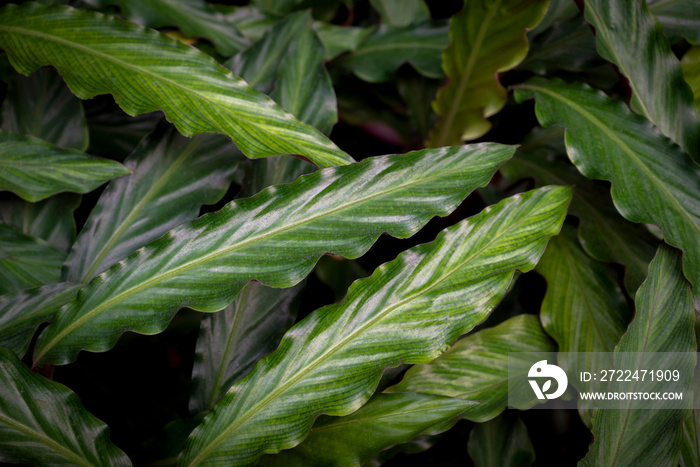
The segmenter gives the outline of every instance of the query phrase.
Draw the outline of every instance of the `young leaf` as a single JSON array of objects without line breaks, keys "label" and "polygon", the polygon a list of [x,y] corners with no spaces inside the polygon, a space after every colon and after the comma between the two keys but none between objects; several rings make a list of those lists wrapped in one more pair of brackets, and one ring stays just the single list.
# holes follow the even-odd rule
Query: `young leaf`
[{"label": "young leaf", "polygon": [[60,282],[20,291],[0,296],[0,346],[12,350],[19,358],[23,357],[37,328],[41,323],[52,321],[54,314],[59,308],[73,300],[81,286],[66,282]]},{"label": "young leaf", "polygon": [[338,60],[338,64],[350,70],[363,80],[370,82],[380,82],[389,80],[400,66],[407,62],[423,75],[434,78],[439,78],[443,76],[438,53],[449,45],[448,28],[446,22],[436,21],[402,27],[397,27],[382,25],[355,50]]},{"label": "young leaf", "polygon": [[[693,103],[692,93],[684,80],[678,60],[673,53],[660,25],[646,7],[645,2],[636,0],[587,0],[585,4],[585,18],[595,27],[598,50],[601,56],[614,63],[628,79],[633,92],[631,102],[632,108],[656,125],[662,133],[680,145],[696,162],[700,162],[700,117]],[[696,5],[689,10],[698,9]]]},{"label": "young leaf", "polygon": [[682,249],[685,275],[696,288],[700,288],[700,188],[697,182],[699,172],[696,164],[675,145],[663,136],[643,118],[631,113],[624,104],[611,100],[601,93],[581,84],[568,85],[558,80],[548,81],[535,79],[516,87],[516,99],[536,98],[536,114],[542,126],[561,125],[567,127],[566,140],[569,157],[583,175],[589,178],[612,181],[611,193],[616,207],[623,216],[632,222],[657,224],[662,228],[666,242]]},{"label": "young leaf", "polygon": [[88,147],[88,131],[81,102],[69,90],[61,78],[54,70],[41,69],[29,77],[15,75],[9,84],[7,95],[0,110],[1,125],[2,129],[39,138],[64,148],[71,148],[83,151]]},{"label": "young leaf", "polygon": [[273,351],[277,346],[282,336],[294,322],[299,303],[300,293],[304,288],[304,282],[288,289],[278,289],[267,287],[257,282],[250,282],[240,292],[233,303],[220,312],[205,316],[201,322],[192,375],[193,387],[189,407],[192,414],[211,410],[232,384],[246,374],[258,360]]},{"label": "young leaf", "polygon": [[32,203],[16,198],[5,200],[0,204],[0,220],[4,223],[10,225],[23,234],[41,239],[62,251],[67,252],[75,240],[76,234],[76,224],[73,215],[74,210],[79,206],[81,199],[80,195],[65,193],[57,195],[36,203]]},{"label": "young leaf", "polygon": [[[615,360],[627,359],[624,368],[647,368],[645,353],[664,352],[669,354],[668,368],[676,369],[683,375],[692,374],[695,363],[695,346],[693,297],[688,283],[682,275],[679,255],[674,249],[662,244],[649,268],[649,275],[636,296],[636,315],[629,328],[615,349]],[[675,408],[666,410],[598,409],[593,412],[593,442],[586,457],[581,462],[581,466],[606,465],[640,465],[677,466],[682,437],[682,423],[691,413],[692,400],[680,400]],[[658,384],[646,385],[644,391],[668,390],[668,382],[656,382]]]},{"label": "young leaf", "polygon": [[466,3],[462,11],[450,19],[450,46],[442,53],[442,65],[448,78],[447,85],[438,91],[433,107],[440,117],[427,142],[427,147],[438,147],[456,144],[481,136],[487,132],[491,125],[486,118],[498,112],[505,104],[507,96],[506,91],[499,83],[497,73],[511,69],[521,62],[527,54],[528,48],[526,29],[534,27],[546,13],[549,0],[477,0]]},{"label": "young leaf", "polygon": [[264,453],[273,453],[299,444],[311,428],[313,420],[320,414],[343,416],[355,411],[367,401],[379,382],[383,369],[401,363],[426,363],[441,354],[459,337],[485,318],[507,291],[516,269],[526,271],[532,269],[545,247],[547,240],[560,229],[571,194],[570,188],[548,187],[509,198],[485,210],[480,214],[445,230],[431,243],[418,246],[401,254],[397,259],[378,268],[371,277],[357,281],[351,286],[344,301],[318,310],[291,329],[283,339],[277,351],[260,361],[248,375],[233,386],[191,436],[179,460],[181,465],[224,462],[230,465],[248,465]]},{"label": "young leaf", "polygon": [[39,201],[57,193],[66,191],[85,193],[94,189],[109,179],[127,174],[129,170],[117,162],[93,157],[78,151],[60,148],[37,138],[0,130],[0,191],[7,190],[14,192],[27,201]]},{"label": "young leaf", "polygon": [[[479,405],[469,410],[464,414],[465,418],[480,422],[491,420],[504,410],[508,403],[508,352],[551,352],[556,350],[556,345],[543,330],[536,315],[518,315],[492,328],[485,329],[459,340],[452,348],[430,363],[423,365],[417,365],[409,369],[400,383],[387,389],[387,392],[414,392],[450,396],[479,401]],[[518,407],[525,410],[530,407]]]},{"label": "young leaf", "polygon": [[359,467],[367,460],[377,453],[393,445],[407,442],[433,426],[457,416],[468,408],[474,406],[476,402],[442,396],[414,394],[376,394],[364,405],[352,414],[342,417],[321,416],[314,424],[309,434],[301,444],[290,450],[285,450],[273,456],[263,456],[258,465],[265,467],[294,467],[342,465]]},{"label": "young leaf", "polygon": [[183,137],[169,125],[163,124],[140,144],[137,149],[124,163],[133,173],[112,182],[103,193],[69,254],[64,272],[64,279],[74,282],[86,282],[143,246],[160,237],[174,227],[197,216],[201,205],[216,203],[225,193],[242,159],[240,153],[228,139],[221,135],[205,134],[190,138]]},{"label": "young leaf", "polygon": [[123,332],[129,330],[149,334],[160,332],[179,308],[185,306],[201,311],[218,311],[230,304],[246,282],[255,279],[272,287],[290,287],[305,277],[322,254],[329,253],[354,258],[365,253],[382,232],[404,239],[415,233],[434,215],[447,215],[475,188],[486,184],[500,164],[512,155],[514,148],[497,144],[484,144],[371,158],[352,165],[331,168],[304,176],[289,185],[268,188],[254,197],[232,202],[220,211],[181,225],[96,278],[83,290],[76,301],[59,312],[56,319],[39,338],[35,352],[37,363],[71,362],[80,350],[103,351],[112,347]]},{"label": "young leaf", "polygon": [[67,7],[45,7],[32,2],[19,6],[11,4],[0,10],[0,45],[8,54],[11,62],[18,71],[28,75],[40,66],[49,65],[56,67],[75,94],[84,99],[111,92],[121,108],[131,115],[162,109],[167,117],[186,136],[204,132],[228,134],[247,157],[256,158],[285,154],[300,154],[321,167],[351,163],[352,159],[316,130],[298,121],[268,98],[228,72],[207,55],[176,40],[136,25],[98,14],[84,12]]},{"label": "young leaf", "polygon": [[64,386],[42,377],[26,368],[9,350],[0,349],[0,461],[33,465],[70,465],[93,466],[132,465],[124,453],[111,443],[106,425],[86,411],[76,394]]},{"label": "young leaf", "polygon": [[[558,343],[560,352],[585,352],[588,358],[595,358],[602,352],[613,352],[615,346],[624,332],[631,318],[624,296],[618,286],[608,274],[606,265],[590,258],[580,247],[573,227],[565,225],[560,235],[551,240],[536,269],[547,281],[547,292],[542,303],[540,317],[543,327]],[[607,365],[600,363],[586,363],[585,368],[612,368],[613,362],[608,360]]]},{"label": "young leaf", "polygon": [[476,467],[498,467],[502,466],[521,467],[529,467],[535,460],[535,451],[530,441],[526,427],[520,418],[507,411],[494,419],[487,422],[477,424],[472,430],[468,444],[468,452]]},{"label": "young leaf", "polygon": [[22,234],[10,226],[0,223],[0,295],[26,288],[58,282],[60,275],[61,267],[66,256],[65,252],[59,250],[40,239]]},{"label": "young leaf", "polygon": [[405,26],[430,20],[430,11],[423,0],[370,0],[371,5],[379,12],[384,23],[393,26]]}]

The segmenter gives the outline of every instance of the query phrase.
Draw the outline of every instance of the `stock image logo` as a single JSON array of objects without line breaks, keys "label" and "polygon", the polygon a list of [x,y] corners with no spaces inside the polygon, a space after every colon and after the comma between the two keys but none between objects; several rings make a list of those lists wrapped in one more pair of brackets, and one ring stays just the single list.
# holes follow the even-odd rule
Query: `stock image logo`
[{"label": "stock image logo", "polygon": [[[566,374],[559,366],[552,364],[547,364],[547,360],[541,360],[532,365],[528,373],[528,378],[536,378],[541,379],[548,378],[540,388],[538,380],[529,379],[528,381],[538,399],[555,399],[564,394],[568,386],[568,379]],[[553,378],[557,383],[557,387],[555,391],[551,393],[547,392],[551,389]]]}]

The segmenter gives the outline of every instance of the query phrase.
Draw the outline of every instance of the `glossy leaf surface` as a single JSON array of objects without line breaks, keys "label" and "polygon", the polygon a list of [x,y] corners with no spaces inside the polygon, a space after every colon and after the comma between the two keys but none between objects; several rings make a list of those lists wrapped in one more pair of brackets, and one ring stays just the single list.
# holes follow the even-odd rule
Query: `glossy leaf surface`
[{"label": "glossy leaf surface", "polygon": [[476,424],[470,434],[468,445],[468,452],[474,463],[475,467],[499,467],[503,466],[520,467],[529,467],[535,460],[535,452],[529,438],[526,426],[521,419],[510,412],[506,412],[494,419],[483,423]]},{"label": "glossy leaf surface", "polygon": [[[626,359],[625,368],[647,368],[648,357],[643,356],[648,352],[679,352],[665,362],[683,375],[692,374],[695,363],[696,342],[693,326],[695,316],[690,286],[683,276],[678,251],[662,244],[650,266],[648,278],[641,287],[636,297],[636,314],[626,333],[615,349],[615,361]],[[585,466],[602,465],[640,465],[677,466],[682,437],[682,423],[691,414],[692,400],[680,400],[675,407],[664,410],[637,410],[633,409],[595,410],[593,417],[593,430],[594,440],[581,464]],[[652,392],[668,390],[668,382],[658,382],[639,386],[640,390]]]},{"label": "glossy leaf surface", "polygon": [[[507,291],[516,269],[526,271],[534,267],[549,238],[559,230],[570,198],[570,188],[548,187],[509,198],[473,217],[443,231],[435,241],[405,251],[395,260],[381,266],[368,278],[355,281],[343,302],[317,310],[291,329],[285,336],[277,351],[260,361],[247,377],[235,384],[191,436],[180,459],[180,465],[226,463],[230,465],[248,465],[260,455],[295,446],[305,438],[315,418],[321,414],[340,416],[354,412],[368,400],[378,383],[384,368],[401,363],[426,363],[447,349],[457,338],[484,319]],[[411,332],[419,326],[421,333]]]},{"label": "glossy leaf surface", "polygon": [[304,288],[304,282],[288,289],[278,289],[267,287],[257,282],[250,282],[240,292],[233,303],[218,313],[207,315],[202,319],[195,354],[195,362],[192,372],[193,387],[189,407],[192,414],[211,410],[215,404],[226,392],[234,382],[246,374],[259,359],[275,350],[281,338],[294,322],[299,304],[300,294]]},{"label": "glossy leaf surface", "polygon": [[51,65],[57,68],[74,93],[85,100],[99,94],[111,93],[123,110],[132,115],[161,109],[186,137],[203,132],[221,133],[229,136],[248,157],[255,158],[286,154],[301,154],[319,166],[324,167],[350,163],[352,159],[316,130],[298,121],[268,98],[225,70],[206,54],[168,37],[136,25],[98,14],[84,12],[66,7],[46,7],[30,3],[21,6],[9,5],[0,11],[0,46],[7,52],[14,67],[24,74],[29,74],[40,66]]},{"label": "glossy leaf surface", "polygon": [[693,103],[692,93],[684,80],[680,66],[660,25],[649,11],[644,1],[630,0],[587,0],[585,6],[586,19],[595,27],[598,49],[601,56],[614,63],[628,80],[632,91],[632,108],[655,124],[661,132],[677,143],[697,161],[700,161],[700,117]]},{"label": "glossy leaf surface", "polygon": [[0,190],[12,191],[27,201],[39,201],[57,193],[68,191],[80,193],[89,192],[109,179],[128,174],[129,170],[117,162],[93,157],[78,151],[60,148],[37,138],[0,130]]},{"label": "glossy leaf surface", "polygon": [[161,125],[156,131],[143,141],[132,155],[123,163],[133,172],[129,175],[113,181],[103,193],[87,221],[72,249],[66,262],[65,279],[74,282],[87,282],[138,249],[156,239],[183,222],[197,217],[201,205],[216,203],[225,193],[243,157],[229,139],[221,135],[206,134],[188,138],[182,136],[172,127]]},{"label": "glossy leaf surface", "polygon": [[435,425],[455,417],[477,403],[460,399],[424,394],[409,393],[405,394],[376,394],[361,408],[349,415],[342,417],[321,416],[315,423],[308,436],[301,444],[290,450],[285,450],[273,456],[263,456],[258,465],[263,466],[345,466],[360,466],[373,455],[391,446],[409,441],[418,435]]},{"label": "glossy leaf surface", "polygon": [[537,79],[517,87],[516,98],[520,100],[535,97],[537,117],[543,126],[562,125],[566,127],[566,143],[569,157],[583,175],[589,178],[612,181],[611,193],[616,207],[623,216],[632,222],[657,224],[663,229],[666,242],[684,250],[684,273],[695,287],[700,287],[700,193],[700,187],[697,182],[699,174],[697,165],[644,119],[631,113],[622,103],[611,100],[601,93],[581,84],[568,85],[558,80],[548,82]]},{"label": "glossy leaf surface", "polygon": [[438,91],[433,107],[440,119],[431,133],[427,146],[432,147],[459,144],[464,140],[474,139],[486,133],[492,127],[487,118],[498,112],[505,104],[507,97],[506,91],[498,81],[497,73],[512,69],[524,59],[528,51],[526,29],[535,27],[547,10],[549,0],[479,0],[467,2],[460,13],[452,17],[450,24],[450,47],[442,53],[442,65],[449,82]]},{"label": "glossy leaf surface", "polygon": [[319,257],[326,252],[352,258],[362,255],[382,232],[404,238],[412,235],[434,215],[447,215],[475,188],[486,184],[500,164],[512,155],[514,148],[494,143],[414,152],[406,155],[376,157],[348,166],[326,169],[300,178],[291,184],[266,189],[255,197],[232,202],[222,209],[180,226],[96,278],[80,294],[77,301],[62,310],[40,337],[34,358],[41,363],[73,361],[79,350],[103,351],[111,348],[122,333],[128,330],[150,334],[160,332],[179,308],[185,306],[201,311],[218,311],[230,304],[239,290],[252,278],[272,287],[289,287],[299,282],[308,274]]},{"label": "glossy leaf surface", "polygon": [[127,456],[111,443],[106,425],[86,411],[77,395],[64,386],[42,377],[30,371],[8,350],[0,348],[0,461],[6,462],[25,463],[31,465],[70,465],[93,466],[132,465]]},{"label": "glossy leaf surface", "polygon": [[[422,365],[417,365],[409,369],[400,383],[389,388],[387,392],[415,392],[442,395],[478,401],[479,405],[467,411],[463,417],[480,422],[491,420],[503,411],[508,403],[508,352],[548,352],[556,350],[556,345],[543,330],[536,316],[530,315],[519,315],[491,328],[485,329],[461,339],[450,349],[432,362]],[[530,407],[518,407],[524,409]]]}]

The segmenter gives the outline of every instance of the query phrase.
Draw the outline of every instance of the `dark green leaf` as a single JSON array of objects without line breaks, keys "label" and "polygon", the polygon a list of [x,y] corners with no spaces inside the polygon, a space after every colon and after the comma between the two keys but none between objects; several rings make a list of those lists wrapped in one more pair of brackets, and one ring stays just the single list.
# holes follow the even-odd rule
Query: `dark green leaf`
[{"label": "dark green leaf", "polygon": [[230,304],[239,290],[252,278],[274,287],[290,287],[308,275],[321,254],[330,253],[353,258],[365,253],[382,232],[405,239],[415,233],[434,215],[447,215],[475,188],[486,184],[500,164],[512,156],[513,148],[493,143],[371,158],[355,164],[320,171],[301,177],[291,184],[268,188],[254,197],[232,202],[221,210],[180,226],[97,277],[83,291],[77,301],[59,312],[55,321],[40,336],[35,353],[36,360],[45,363],[73,361],[80,350],[103,351],[112,347],[123,332],[129,330],[147,334],[160,332],[179,308],[185,306],[201,311],[218,311]]},{"label": "dark green leaf", "polygon": [[366,28],[343,26],[339,26],[325,23],[315,22],[313,27],[326,50],[325,59],[330,60],[345,52],[356,50],[363,41],[373,32],[373,28]]},{"label": "dark green leaf", "polygon": [[76,394],[59,384],[31,372],[8,350],[0,348],[0,461],[38,465],[125,466],[131,464],[127,456],[111,443],[106,425],[86,411]]},{"label": "dark green leaf", "polygon": [[11,62],[18,71],[28,75],[40,66],[49,65],[56,67],[76,95],[85,99],[110,92],[122,108],[131,115],[162,109],[168,118],[186,136],[204,132],[227,134],[248,157],[255,158],[286,154],[301,154],[319,166],[324,167],[353,162],[351,158],[313,128],[298,121],[268,98],[253,89],[219,65],[208,55],[168,37],[136,25],[98,14],[82,12],[68,7],[45,7],[32,3],[20,6],[9,5],[0,11],[0,45],[8,54]]},{"label": "dark green leaf", "polygon": [[530,441],[526,427],[520,418],[510,412],[505,412],[493,420],[478,424],[473,428],[469,438],[468,447],[468,452],[474,463],[475,467],[500,467],[504,466],[517,467],[528,467],[535,461],[535,451]]},{"label": "dark green leaf", "polygon": [[333,291],[336,300],[341,300],[347,292],[349,286],[356,280],[368,276],[368,272],[362,268],[357,261],[348,260],[338,257],[324,256],[319,261],[316,266],[315,272],[319,280],[330,287]]},{"label": "dark green leaf", "polygon": [[[693,325],[695,316],[690,286],[683,276],[678,252],[663,244],[649,267],[649,275],[636,296],[636,315],[622,339],[615,349],[615,362],[626,361],[624,368],[649,368],[647,353],[668,352],[667,368],[678,370],[682,375],[692,374],[695,365],[696,345]],[[692,400],[679,400],[676,407],[662,410],[614,409],[596,409],[593,416],[593,442],[586,457],[582,461],[581,466],[649,465],[660,466],[677,466],[682,439],[682,423],[691,414]],[[645,383],[643,390],[653,392],[669,389],[668,382]]]},{"label": "dark green leaf", "polygon": [[572,191],[563,187],[547,187],[507,199],[475,216],[443,231],[433,243],[420,245],[399,255],[397,259],[378,268],[372,276],[354,283],[343,302],[317,310],[291,329],[285,336],[277,351],[260,361],[248,375],[233,386],[191,436],[180,459],[180,465],[223,462],[229,465],[248,465],[264,453],[273,453],[299,444],[306,436],[315,418],[321,414],[341,416],[354,412],[368,400],[378,383],[385,367],[404,363],[426,363],[445,351],[458,337],[484,319],[507,291],[516,269],[526,271],[533,268],[551,236],[560,229]]},{"label": "dark green leaf", "polygon": [[647,4],[649,9],[657,18],[663,27],[664,32],[667,37],[673,41],[681,37],[687,39],[691,44],[700,45],[700,12],[696,0],[647,0]]},{"label": "dark green leaf", "polygon": [[[485,329],[459,340],[452,348],[430,363],[423,365],[417,365],[410,369],[399,384],[389,388],[387,392],[413,392],[435,394],[480,401],[480,405],[468,410],[464,415],[468,419],[480,422],[491,420],[503,411],[508,403],[508,352],[550,352],[556,349],[554,342],[546,335],[535,315],[518,315],[492,328]],[[530,407],[518,407],[524,409]]]},{"label": "dark green leaf", "polygon": [[218,313],[205,316],[202,321],[197,342],[195,361],[192,374],[193,386],[189,407],[192,414],[211,410],[236,380],[247,374],[256,362],[276,348],[281,338],[294,322],[299,303],[299,296],[304,287],[304,282],[287,289],[278,289],[267,287],[257,282],[250,282],[242,289],[233,303]]},{"label": "dark green leaf", "polygon": [[93,157],[75,150],[60,148],[37,138],[0,130],[0,191],[5,190],[11,191],[28,201],[39,201],[57,193],[68,191],[82,193],[91,191],[109,179],[128,174],[129,170],[117,162]]},{"label": "dark green leaf", "polygon": [[423,0],[370,0],[371,5],[379,12],[384,23],[393,26],[405,26],[430,20],[430,11]]},{"label": "dark green leaf", "polygon": [[122,161],[133,152],[141,140],[153,131],[159,122],[163,120],[163,112],[152,112],[132,117],[117,109],[110,111],[102,105],[87,112],[88,127],[90,135],[90,145],[87,153]]}]

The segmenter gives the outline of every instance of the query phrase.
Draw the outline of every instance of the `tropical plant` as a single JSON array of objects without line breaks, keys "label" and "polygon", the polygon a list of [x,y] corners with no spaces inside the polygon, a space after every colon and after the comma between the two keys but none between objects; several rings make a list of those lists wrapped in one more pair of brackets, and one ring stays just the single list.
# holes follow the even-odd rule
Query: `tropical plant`
[{"label": "tropical plant", "polygon": [[700,286],[700,10],[696,0],[329,0],[250,0],[227,5],[201,0],[47,0],[9,3],[0,10],[1,76],[5,89],[0,115],[0,362],[0,461],[36,465],[397,465],[413,456],[430,466],[454,458],[477,465],[583,464],[593,465],[699,465],[700,419],[689,400],[673,410],[508,411],[508,352],[616,352],[678,352],[677,367],[692,371],[696,346],[693,294]]}]

